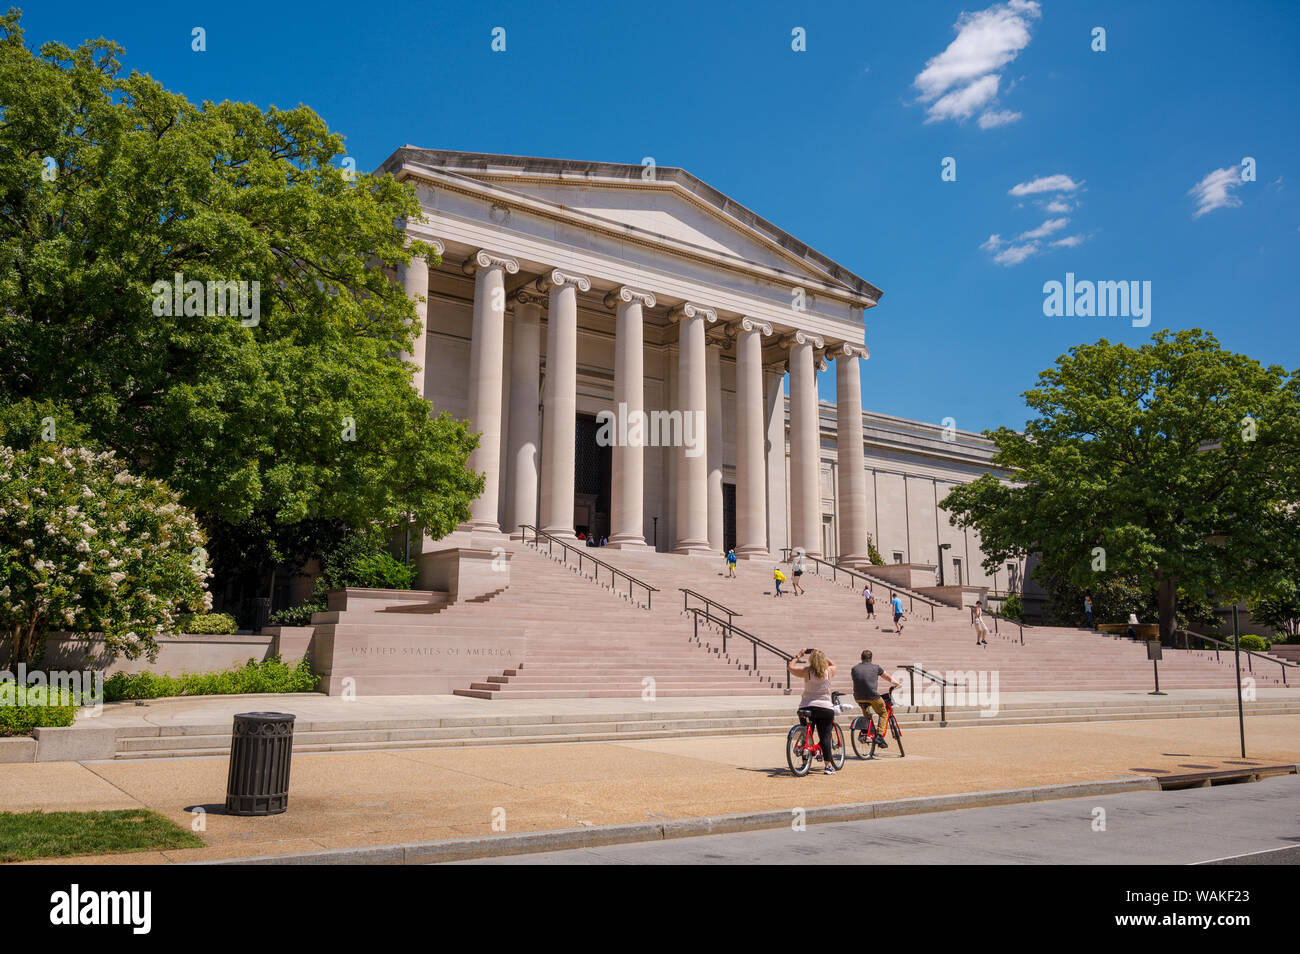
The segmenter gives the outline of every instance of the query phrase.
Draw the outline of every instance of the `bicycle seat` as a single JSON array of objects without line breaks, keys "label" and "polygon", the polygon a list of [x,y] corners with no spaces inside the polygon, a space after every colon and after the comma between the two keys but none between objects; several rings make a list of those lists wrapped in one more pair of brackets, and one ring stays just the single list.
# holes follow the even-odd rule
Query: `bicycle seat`
[{"label": "bicycle seat", "polygon": [[801,716],[811,716],[812,714],[811,708],[807,707],[802,707],[797,710],[797,714]]}]

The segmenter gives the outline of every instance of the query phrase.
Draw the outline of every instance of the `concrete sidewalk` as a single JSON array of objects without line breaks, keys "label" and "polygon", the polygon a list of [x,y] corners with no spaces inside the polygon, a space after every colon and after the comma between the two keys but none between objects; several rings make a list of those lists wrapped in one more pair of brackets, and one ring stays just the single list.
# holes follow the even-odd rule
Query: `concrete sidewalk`
[{"label": "concrete sidewalk", "polygon": [[[487,700],[449,695],[389,696],[361,697],[352,701],[314,693],[301,694],[183,697],[106,704],[98,717],[79,716],[77,725],[108,727],[182,726],[229,723],[235,713],[265,709],[296,714],[299,724],[387,722],[393,720],[448,720],[446,724],[504,724],[516,721],[538,722],[556,719],[626,713],[652,718],[688,713],[726,714],[744,710],[793,714],[798,699],[783,695],[672,697],[650,700],[630,698],[602,698]],[[1046,705],[1106,706],[1111,705],[1163,707],[1171,704],[1236,702],[1235,689],[1180,689],[1158,698],[1140,690],[1002,692],[998,703],[1005,708]],[[1288,689],[1256,689],[1258,701],[1300,701],[1300,687]]]},{"label": "concrete sidewalk", "polygon": [[[1141,777],[1240,767],[1235,717],[1113,723],[958,728],[905,734],[908,756],[900,760],[893,748],[871,763],[850,759],[841,774],[794,778],[785,766],[784,734],[633,742],[512,746],[298,755],[294,758],[289,812],[263,819],[220,816],[228,766],[223,758],[8,765],[0,779],[0,811],[117,809],[146,806],[190,828],[193,807],[205,807],[205,848],[107,857],[64,859],[58,863],[161,863],[281,854],[494,835],[494,818],[509,834],[748,812],[767,811]],[[1300,715],[1247,718],[1248,764],[1273,765],[1300,760]]]}]

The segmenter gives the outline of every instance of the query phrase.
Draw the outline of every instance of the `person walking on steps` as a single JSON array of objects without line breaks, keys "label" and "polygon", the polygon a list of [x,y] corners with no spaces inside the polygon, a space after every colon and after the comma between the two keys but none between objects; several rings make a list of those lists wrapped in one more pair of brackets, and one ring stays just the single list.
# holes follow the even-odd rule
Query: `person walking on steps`
[{"label": "person walking on steps", "polygon": [[869,584],[863,588],[863,595],[865,599],[866,613],[866,618],[869,620],[875,618],[874,610],[875,608],[875,600]]},{"label": "person walking on steps", "polygon": [[728,572],[728,577],[732,579],[736,579],[736,572],[737,558],[733,549],[728,549],[725,559]]},{"label": "person walking on steps", "polygon": [[895,593],[891,599],[891,603],[893,610],[893,619],[896,629],[896,634],[901,634],[903,630],[902,620],[903,616],[901,598]]},{"label": "person walking on steps", "polygon": [[773,570],[775,585],[775,597],[780,597],[783,595],[781,591],[781,583],[785,581],[786,577],[781,570],[779,565],[774,565]]},{"label": "person walking on steps", "polygon": [[833,763],[832,744],[835,713],[832,696],[831,681],[835,673],[835,665],[819,649],[806,649],[788,664],[789,673],[804,678],[805,684],[799,707],[810,709],[810,718],[817,730],[825,767],[824,772],[828,775],[835,774]]},{"label": "person walking on steps", "polygon": [[804,590],[801,584],[801,578],[804,572],[804,556],[802,550],[797,550],[792,561],[793,579],[793,592],[797,595],[803,595]]},{"label": "person walking on steps", "polygon": [[976,633],[976,645],[980,645],[987,646],[988,627],[983,615],[982,605],[977,601],[971,608],[971,621]]},{"label": "person walking on steps", "polygon": [[1094,628],[1093,602],[1090,593],[1085,593],[1084,600],[1085,626],[1090,629]]}]

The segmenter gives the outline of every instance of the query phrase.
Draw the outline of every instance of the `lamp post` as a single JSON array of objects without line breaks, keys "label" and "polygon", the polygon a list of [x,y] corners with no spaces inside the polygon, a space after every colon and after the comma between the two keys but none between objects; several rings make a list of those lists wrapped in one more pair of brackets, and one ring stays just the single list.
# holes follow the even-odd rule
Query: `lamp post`
[{"label": "lamp post", "polygon": [[[1246,758],[1244,727],[1244,709],[1240,669],[1240,661],[1238,605],[1235,601],[1232,608],[1234,661],[1239,721],[1239,730],[1241,757]],[[1207,440],[1201,442],[1196,449],[1198,456],[1224,449],[1222,440]],[[1209,534],[1203,539],[1212,546],[1226,546],[1227,538],[1225,534]]]},{"label": "lamp post", "polygon": [[951,548],[952,544],[945,543],[939,545],[939,573],[938,586],[944,586],[944,558],[943,554],[945,550]]}]

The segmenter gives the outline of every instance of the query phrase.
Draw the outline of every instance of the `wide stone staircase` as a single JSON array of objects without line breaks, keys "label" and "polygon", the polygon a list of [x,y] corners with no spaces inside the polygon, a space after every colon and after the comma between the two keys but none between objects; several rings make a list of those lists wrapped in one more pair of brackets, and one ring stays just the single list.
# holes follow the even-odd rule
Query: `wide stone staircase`
[{"label": "wide stone staircase", "polygon": [[[784,690],[785,676],[780,664],[756,671],[746,648],[730,643],[725,654],[716,635],[707,631],[697,639],[691,621],[682,614],[677,592],[655,593],[647,610],[643,588],[633,586],[633,599],[629,599],[626,580],[615,588],[607,571],[595,571],[590,559],[579,573],[576,563],[564,564],[520,543],[511,543],[511,585],[489,602],[465,614],[476,626],[524,632],[528,646],[522,666],[496,671],[453,692],[458,695],[495,699],[709,696],[739,696]],[[593,573],[602,577],[599,585],[591,577]]]},{"label": "wide stone staircase", "polygon": [[[864,649],[872,649],[874,660],[891,672],[904,665],[918,666],[947,679],[949,673],[996,673],[999,691],[1152,689],[1154,674],[1143,643],[1081,629],[1037,626],[1021,628],[1002,619],[985,647],[976,646],[968,610],[940,606],[932,608],[917,601],[906,615],[903,634],[896,635],[888,612],[888,591],[876,585],[878,619],[866,621],[863,600],[855,590],[812,573],[803,575],[805,594],[797,597],[785,583],[786,595],[776,599],[771,575],[774,561],[741,561],[735,579],[726,578],[723,560],[603,549],[599,558],[657,585],[678,598],[676,609],[682,607],[680,587],[690,588],[741,614],[735,624],[793,654],[811,645],[824,650],[838,665],[837,687],[851,692],[850,669]],[[1159,665],[1161,689],[1226,688],[1234,685],[1231,656],[1207,651],[1166,649]],[[1256,665],[1250,675],[1259,687],[1283,687],[1281,668]],[[729,653],[744,654],[748,648],[733,641],[728,642]]]}]

